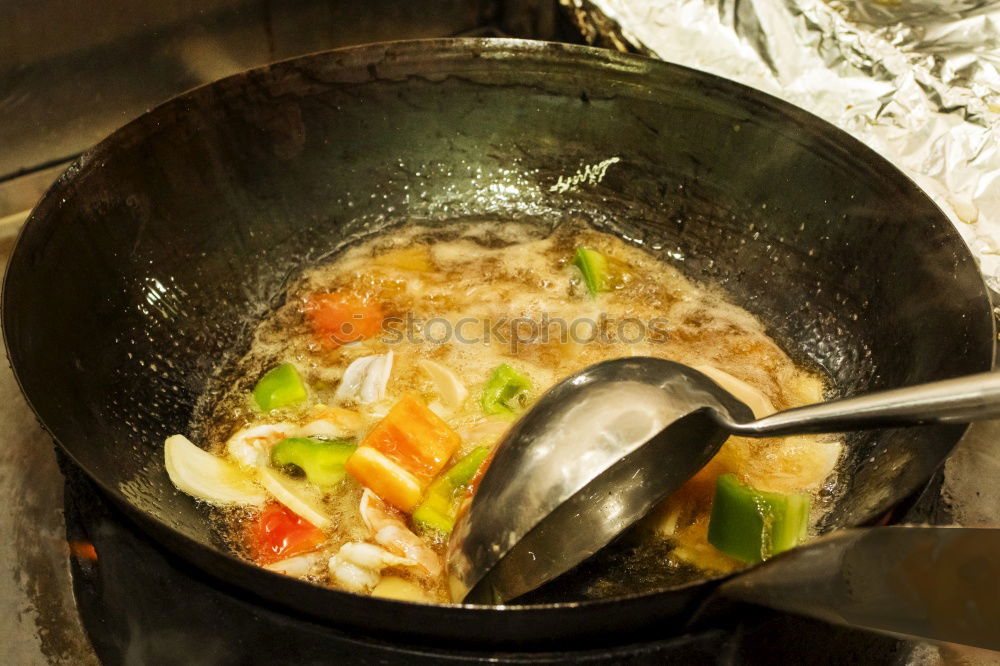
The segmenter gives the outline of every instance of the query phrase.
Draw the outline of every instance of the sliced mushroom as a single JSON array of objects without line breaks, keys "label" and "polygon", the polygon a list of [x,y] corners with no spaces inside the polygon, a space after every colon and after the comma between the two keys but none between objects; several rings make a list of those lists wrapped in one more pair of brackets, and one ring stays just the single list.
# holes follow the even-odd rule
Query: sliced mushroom
[{"label": "sliced mushroom", "polygon": [[468,391],[456,374],[450,368],[431,360],[424,359],[419,361],[418,365],[428,376],[432,382],[443,406],[449,409],[456,409],[462,405],[468,396]]}]

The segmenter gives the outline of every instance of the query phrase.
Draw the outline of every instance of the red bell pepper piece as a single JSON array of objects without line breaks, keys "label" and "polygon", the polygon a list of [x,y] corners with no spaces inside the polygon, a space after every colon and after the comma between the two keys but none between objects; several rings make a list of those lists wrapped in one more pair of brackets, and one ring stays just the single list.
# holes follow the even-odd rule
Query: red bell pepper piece
[{"label": "red bell pepper piece", "polygon": [[268,564],[313,550],[327,539],[322,531],[281,504],[273,502],[264,509],[256,522],[252,524],[250,537],[251,541],[250,548],[259,564]]}]

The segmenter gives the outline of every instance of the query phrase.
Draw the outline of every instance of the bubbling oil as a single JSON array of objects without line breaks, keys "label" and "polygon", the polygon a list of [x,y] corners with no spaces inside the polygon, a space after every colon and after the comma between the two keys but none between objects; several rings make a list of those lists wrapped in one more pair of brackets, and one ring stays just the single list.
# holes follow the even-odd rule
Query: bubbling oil
[{"label": "bubbling oil", "polygon": [[[617,237],[577,223],[563,223],[553,230],[531,223],[465,222],[436,227],[404,226],[355,245],[331,260],[307,270],[289,290],[283,305],[257,326],[249,352],[237,363],[234,383],[206,408],[200,432],[225,455],[223,443],[237,430],[262,423],[305,423],[317,409],[337,405],[357,411],[364,424],[360,439],[404,393],[415,393],[437,410],[463,439],[457,457],[477,446],[494,446],[511,422],[485,416],[476,398],[495,367],[505,362],[531,378],[530,403],[565,376],[594,363],[618,357],[644,355],[715,368],[749,385],[777,410],[821,401],[828,382],[818,370],[798,364],[767,335],[764,325],[751,314],[727,301],[721,290],[688,280],[674,267]],[[832,436],[762,439],[730,438],[710,464],[604,554],[579,568],[573,594],[594,597],[634,593],[732,571],[742,566],[707,543],[707,528],[716,476],[730,472],[762,491],[818,493],[835,485],[835,470],[843,444]],[[305,299],[318,292],[346,292],[379,304],[387,316],[382,332],[365,340],[333,348],[317,342],[302,314]],[[310,399],[305,406],[262,414],[252,406],[248,392],[265,369],[282,362],[293,362],[310,388]],[[370,404],[339,404],[335,393],[346,367],[355,359],[392,350],[394,362],[385,398]],[[370,536],[358,512],[361,487],[350,477],[322,500],[333,523],[325,553]],[[592,298],[572,260],[576,248],[586,246],[608,257],[614,277],[610,290]],[[420,359],[434,360],[455,372],[471,396],[461,406],[443,412],[432,381],[419,368]],[[237,552],[244,552],[246,512],[218,516],[218,523]],[[448,602],[443,578],[417,581],[434,601]],[[302,577],[321,584],[334,585],[320,565]],[[442,539],[428,539],[428,545],[443,555]]]}]

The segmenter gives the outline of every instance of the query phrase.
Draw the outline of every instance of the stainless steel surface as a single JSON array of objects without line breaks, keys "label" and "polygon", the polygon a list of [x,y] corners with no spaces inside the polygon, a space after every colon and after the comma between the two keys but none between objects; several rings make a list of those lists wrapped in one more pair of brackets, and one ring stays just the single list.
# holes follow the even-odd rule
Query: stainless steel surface
[{"label": "stainless steel surface", "polygon": [[906,425],[983,420],[1000,417],[1000,373],[988,373],[902,388],[787,410],[752,421],[749,408],[705,376],[684,365],[653,358],[635,357],[606,361],[573,374],[547,393],[505,436],[467,514],[457,524],[449,549],[449,578],[453,597],[479,603],[501,603],[522,595],[559,576],[598,551],[696,473],[713,457],[730,434],[754,437],[847,431]]},{"label": "stainless steel surface", "polygon": [[[0,504],[5,508],[0,514],[0,628],[4,663],[23,665],[42,664],[64,664],[85,665],[98,663],[77,614],[71,582],[68,550],[63,519],[63,478],[58,467],[53,442],[40,427],[22,397],[8,365],[4,363],[0,370],[0,489]],[[0,270],[5,268],[11,247],[11,241],[0,238]]]},{"label": "stainless steel surface", "polygon": [[[603,362],[577,372],[548,391],[503,439],[466,515],[455,526],[449,549],[449,580],[454,598],[470,602],[495,603],[514,598],[563,573],[591,555],[649,511],[655,503],[674,490],[715,453],[727,435],[709,419],[706,407],[733,412],[739,421],[750,419],[750,409],[725,394],[700,373],[685,371],[686,367],[663,359],[636,357]],[[659,473],[664,468],[683,470],[675,475]]]},{"label": "stainless steel surface", "polygon": [[311,52],[375,41],[459,35],[516,36],[575,42],[580,37],[562,18],[555,0],[431,0],[419,3],[377,0],[361,4],[334,0],[212,0],[145,3],[134,0],[109,0],[96,8],[68,0],[12,0],[4,4],[4,18],[0,23],[0,162],[0,221],[24,214],[74,158],[115,129],[163,101],[186,90],[245,69]]},{"label": "stainless steel surface", "polygon": [[994,287],[1000,282],[1000,126],[1000,4],[994,0],[750,0],[562,0],[593,40],[623,49],[630,48],[730,78],[774,94],[829,120],[862,140],[903,169],[940,204],[982,262],[987,277]]},{"label": "stainless steel surface", "polygon": [[0,132],[0,180],[62,161],[83,151],[121,125],[163,101],[192,87],[265,63],[335,47],[382,40],[450,35],[480,27],[497,8],[493,0],[435,0],[418,4],[376,0],[362,4],[321,0],[276,1],[272,0],[174,0],[147,4],[132,0],[113,0],[96,9],[68,0],[15,0],[5,5],[5,17],[0,26]]},{"label": "stainless steel surface", "polygon": [[733,434],[752,437],[760,437],[814,433],[825,433],[935,423],[963,423],[1000,417],[1000,373],[990,372],[943,381],[912,386],[787,410],[747,423],[734,422],[723,414],[719,415],[719,424]]},{"label": "stainless steel surface", "polygon": [[840,531],[783,554],[722,584],[716,594],[838,624],[865,628],[876,631],[996,650],[1000,649],[1000,529],[947,527],[894,526]]}]

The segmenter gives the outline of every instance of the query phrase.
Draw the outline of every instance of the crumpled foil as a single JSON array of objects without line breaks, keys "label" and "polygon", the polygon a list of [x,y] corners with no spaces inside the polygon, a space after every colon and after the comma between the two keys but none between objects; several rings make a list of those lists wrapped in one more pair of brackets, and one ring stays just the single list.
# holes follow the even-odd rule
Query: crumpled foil
[{"label": "crumpled foil", "polygon": [[978,258],[989,285],[1000,291],[1000,0],[686,0],[561,0],[590,38],[605,45],[633,49],[667,60],[714,73],[762,90],[811,111],[861,139],[912,177],[946,212]]}]

